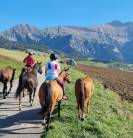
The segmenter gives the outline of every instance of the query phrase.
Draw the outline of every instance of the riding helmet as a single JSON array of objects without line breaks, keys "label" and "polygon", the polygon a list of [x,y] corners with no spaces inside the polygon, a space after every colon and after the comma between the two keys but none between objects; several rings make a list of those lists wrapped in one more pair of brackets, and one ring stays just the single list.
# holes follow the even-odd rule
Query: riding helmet
[{"label": "riding helmet", "polygon": [[29,55],[33,55],[33,52],[31,51],[30,50]]},{"label": "riding helmet", "polygon": [[52,60],[56,60],[57,59],[57,55],[53,53],[50,55],[50,59]]}]

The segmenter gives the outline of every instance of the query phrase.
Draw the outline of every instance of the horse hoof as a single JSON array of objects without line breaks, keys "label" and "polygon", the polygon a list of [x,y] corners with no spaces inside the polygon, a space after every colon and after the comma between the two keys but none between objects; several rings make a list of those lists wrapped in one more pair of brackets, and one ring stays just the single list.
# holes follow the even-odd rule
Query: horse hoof
[{"label": "horse hoof", "polygon": [[47,126],[46,122],[42,121],[42,125],[46,128]]},{"label": "horse hoof", "polygon": [[49,130],[48,126],[47,128],[46,126],[46,132],[50,131]]},{"label": "horse hoof", "polygon": [[82,116],[81,121],[84,121],[84,118]]},{"label": "horse hoof", "polygon": [[18,110],[23,111],[23,109],[21,108]]},{"label": "horse hoof", "polygon": [[21,106],[20,105],[19,109],[21,112],[23,110]]}]

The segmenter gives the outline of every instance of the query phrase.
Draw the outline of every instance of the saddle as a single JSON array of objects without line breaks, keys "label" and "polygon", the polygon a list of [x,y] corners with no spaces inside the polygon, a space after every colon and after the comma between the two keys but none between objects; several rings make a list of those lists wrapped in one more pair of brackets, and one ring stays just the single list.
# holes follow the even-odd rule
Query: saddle
[{"label": "saddle", "polygon": [[33,68],[32,70],[32,67],[27,67],[27,71],[28,73],[32,72]]},{"label": "saddle", "polygon": [[28,72],[28,73],[32,72],[33,68],[32,70],[32,67],[29,67],[25,66],[22,70],[22,74],[24,72]]},{"label": "saddle", "polygon": [[[57,78],[55,80],[57,81],[58,85],[62,88],[63,92],[63,96],[62,99],[67,100],[68,98],[65,93],[64,82],[63,82]],[[46,82],[46,84],[45,86],[46,88],[49,81],[48,80],[44,82]]]},{"label": "saddle", "polygon": [[[60,87],[64,90],[64,83],[57,78],[55,79]],[[45,80],[46,83],[49,83],[49,80]]]}]

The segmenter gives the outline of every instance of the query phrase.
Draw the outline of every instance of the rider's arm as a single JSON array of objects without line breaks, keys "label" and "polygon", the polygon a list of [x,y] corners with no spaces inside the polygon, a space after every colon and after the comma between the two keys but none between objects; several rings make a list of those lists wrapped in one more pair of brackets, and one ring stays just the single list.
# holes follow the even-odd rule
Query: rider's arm
[{"label": "rider's arm", "polygon": [[57,64],[58,66],[57,70],[58,74],[60,73],[61,69],[59,64]]},{"label": "rider's arm", "polygon": [[35,64],[35,62],[36,62],[34,58],[33,59],[33,64]]},{"label": "rider's arm", "polygon": [[35,59],[33,57],[31,61],[32,61],[32,64],[35,64]]},{"label": "rider's arm", "polygon": [[25,57],[23,61],[23,63],[26,63],[27,57]]}]

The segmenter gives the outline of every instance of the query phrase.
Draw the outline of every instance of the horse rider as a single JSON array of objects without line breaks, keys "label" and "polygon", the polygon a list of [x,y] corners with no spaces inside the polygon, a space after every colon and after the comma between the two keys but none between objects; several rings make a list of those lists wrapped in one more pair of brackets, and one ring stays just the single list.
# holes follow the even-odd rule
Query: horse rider
[{"label": "horse rider", "polygon": [[45,77],[46,77],[45,81],[53,80],[57,80],[58,83],[61,87],[63,91],[63,99],[65,100],[69,99],[68,98],[65,93],[64,86],[64,82],[61,81],[57,79],[60,72],[60,66],[56,60],[57,60],[57,55],[53,53],[50,55],[50,61],[46,64],[45,71]]},{"label": "horse rider", "polygon": [[29,52],[28,54],[29,55],[25,57],[23,61],[24,64],[25,62],[25,67],[29,67],[33,68],[33,67],[35,63],[35,59],[33,57],[33,52]]}]

